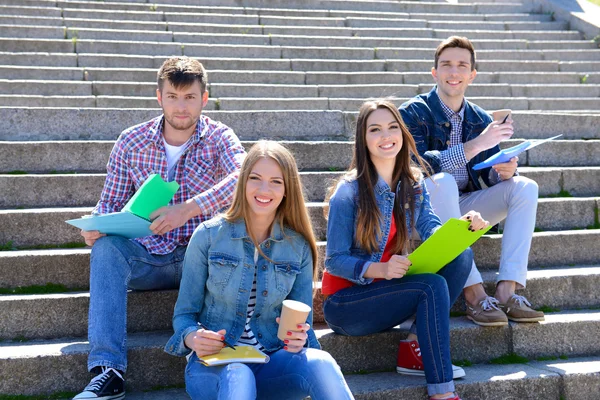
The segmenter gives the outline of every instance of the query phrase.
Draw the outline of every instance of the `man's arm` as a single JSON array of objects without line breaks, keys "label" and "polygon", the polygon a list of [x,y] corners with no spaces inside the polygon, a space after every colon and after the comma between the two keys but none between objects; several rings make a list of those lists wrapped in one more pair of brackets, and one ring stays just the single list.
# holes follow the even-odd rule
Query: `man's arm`
[{"label": "man's arm", "polygon": [[218,148],[218,152],[219,156],[217,169],[223,171],[225,178],[209,189],[196,195],[193,199],[197,206],[196,214],[194,216],[201,214],[213,214],[231,203],[235,189],[241,166],[246,154],[242,145],[235,133],[228,127],[222,125],[223,132],[221,133]]},{"label": "man's arm", "polygon": [[103,214],[120,211],[132,196],[134,192],[133,182],[129,174],[129,168],[127,162],[127,158],[125,150],[123,146],[123,141],[119,138],[113,147],[107,165],[107,174],[102,192],[101,191],[100,199],[91,214]]}]

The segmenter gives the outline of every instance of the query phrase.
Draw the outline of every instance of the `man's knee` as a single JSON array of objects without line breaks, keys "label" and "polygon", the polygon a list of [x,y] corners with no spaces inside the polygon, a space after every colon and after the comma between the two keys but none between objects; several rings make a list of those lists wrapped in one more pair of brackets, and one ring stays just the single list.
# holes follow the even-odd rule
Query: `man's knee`
[{"label": "man's knee", "polygon": [[515,176],[509,180],[512,187],[513,195],[521,199],[527,200],[533,202],[537,202],[539,191],[539,187],[537,183],[533,180],[529,178],[521,176]]},{"label": "man's knee", "polygon": [[114,259],[114,258],[122,255],[123,249],[127,246],[129,239],[118,236],[104,236],[95,241],[91,251],[91,263],[92,269],[96,268],[100,265],[111,265],[115,263],[109,261]]},{"label": "man's knee", "polygon": [[458,202],[458,189],[455,178],[451,174],[442,172],[434,175],[426,179],[426,185],[431,197],[438,197],[442,196],[446,197],[454,197]]}]

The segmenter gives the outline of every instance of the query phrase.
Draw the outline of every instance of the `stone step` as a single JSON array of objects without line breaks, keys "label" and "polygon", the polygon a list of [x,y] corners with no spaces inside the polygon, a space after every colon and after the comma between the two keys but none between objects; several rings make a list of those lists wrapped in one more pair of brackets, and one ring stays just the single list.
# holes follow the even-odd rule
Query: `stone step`
[{"label": "stone step", "polygon": [[[584,399],[592,399],[595,391],[600,389],[597,378],[600,371],[600,362],[598,357],[583,357],[566,360],[534,361],[526,364],[496,365],[481,364],[465,367],[466,378],[455,381],[458,392],[463,399],[473,399],[504,400],[510,398],[517,398],[525,400],[537,400],[540,392],[553,399],[562,396],[565,400]],[[356,400],[376,399],[403,400],[419,400],[425,397],[424,378],[403,376],[393,372],[380,372],[367,374],[352,374],[344,376]],[[127,392],[127,398],[134,400],[184,400],[189,398],[184,389],[165,389],[151,392]]]},{"label": "stone step", "polygon": [[[31,108],[12,108],[0,107],[0,115],[7,123],[0,132],[0,140],[26,140],[89,139],[98,140],[113,139],[125,128],[158,116],[157,110],[89,109]],[[346,124],[350,122],[351,116],[340,112],[332,111],[230,112],[210,111],[205,114],[212,118],[221,121],[236,131],[242,140],[254,140],[266,137],[276,140],[286,139],[307,140],[345,140],[350,136]],[[566,120],[576,119],[581,120],[580,116],[568,116]],[[578,130],[570,128],[574,133]],[[576,122],[572,121],[575,127]]]},{"label": "stone step", "polygon": [[[114,140],[118,133],[129,127],[157,116],[157,110],[83,108],[77,109],[0,107],[0,120],[6,121],[0,130],[0,140],[20,141],[45,140],[71,140],[80,139],[104,140],[109,139]],[[352,124],[357,113],[334,111],[208,111],[205,115],[222,122],[232,128],[242,140],[254,140],[267,137],[274,140],[346,140],[353,136]],[[519,136],[526,139],[533,138],[545,138],[563,134],[563,139],[600,139],[600,133],[597,129],[598,116],[593,114],[575,113],[546,113],[522,111],[514,111],[514,118],[519,124]]]},{"label": "stone step", "polygon": [[[349,72],[340,73],[289,71],[260,71],[228,70],[218,69],[208,71],[210,83],[238,83],[336,85],[383,84],[424,84],[432,82],[431,74],[427,72]],[[156,68],[129,68],[71,67],[31,67],[7,65],[0,65],[0,77],[7,79],[110,81],[117,79],[121,81],[150,82],[156,79]],[[587,84],[600,84],[600,73],[556,72],[484,72],[478,71],[476,82],[480,84],[488,83],[523,84],[580,84],[583,78]]]},{"label": "stone step", "polygon": [[[230,70],[273,71],[287,71],[331,74],[335,71],[343,73],[375,73],[404,71],[412,81],[405,83],[418,83],[426,81],[414,82],[414,77],[423,76],[430,67],[431,60],[361,60],[350,63],[346,60],[318,60],[221,57],[212,57],[202,56],[202,62],[208,70],[222,70],[226,68]],[[68,53],[73,50],[73,43],[67,40],[54,42],[57,46],[49,53],[43,52],[43,44],[52,44],[44,42],[38,46],[38,42],[34,40],[19,42],[23,47],[19,49],[14,45],[15,41],[5,42],[0,41],[0,53],[0,66],[23,66],[38,65],[46,67],[124,68],[143,68],[157,70],[165,59],[167,55],[137,55],[82,53]],[[548,61],[541,60],[528,62],[524,61],[491,61],[481,60],[477,65],[480,71],[503,71],[501,72],[489,72],[495,77],[506,73],[521,74],[525,72],[533,74],[544,72],[555,75],[559,72],[579,73],[580,79],[588,75],[595,77],[600,63],[593,61]],[[520,83],[534,83],[522,78]],[[214,45],[202,45],[206,48],[220,46]],[[266,46],[272,50],[277,50],[276,46]],[[544,82],[551,78],[544,78]]]},{"label": "stone step", "polygon": [[[428,93],[432,88],[433,84],[422,84],[418,85],[402,84],[327,85],[323,84],[316,85],[304,84],[291,85],[286,84],[242,83],[212,83],[208,87],[212,98],[261,98],[265,99],[286,98],[303,98],[320,97],[350,99],[362,103],[365,96],[392,96],[407,99],[421,93]],[[64,81],[48,80],[0,79],[0,91],[4,94],[79,96],[89,95],[106,96],[127,96],[156,97],[156,82],[110,81]],[[472,83],[468,90],[468,97],[477,103],[476,98],[483,97],[507,98],[507,102],[514,97],[522,101],[540,102],[541,98],[558,101],[562,98],[574,103],[575,109],[583,107],[577,107],[577,98],[600,98],[600,84],[523,84],[485,83]],[[353,107],[343,107],[344,110],[352,111]]]},{"label": "stone step", "polygon": [[[27,174],[22,170],[14,170],[4,175],[0,175],[0,187],[4,187],[4,194],[0,200],[0,208],[71,207],[94,206],[98,200],[105,178],[105,173],[88,174],[84,173],[70,174]],[[543,207],[562,207],[573,200],[572,207],[581,207],[577,213],[580,217],[571,221],[561,217],[554,223],[559,223],[553,229],[552,219],[538,219],[538,228],[552,230],[561,227],[584,227],[594,224],[593,213],[593,202],[590,196],[600,196],[600,167],[556,167],[542,168],[520,167],[520,174],[538,182],[540,196],[560,196],[561,192],[577,198],[546,199],[542,201],[550,203]],[[324,201],[329,186],[343,176],[344,172],[301,172],[301,178],[307,200],[313,202]],[[300,153],[296,155],[300,165],[307,165],[313,170],[310,157]],[[349,154],[339,154],[333,163],[351,155],[350,151]],[[22,153],[13,147],[15,160]],[[331,153],[332,147],[323,150],[324,154]],[[24,147],[25,151],[29,154],[29,147]],[[2,149],[2,153],[10,151],[9,149]],[[90,155],[90,150],[81,155]],[[347,168],[347,164],[339,170]],[[569,224],[577,221],[573,226]]]},{"label": "stone step", "polygon": [[[21,192],[23,198],[19,200],[15,195],[15,186],[7,188],[7,194],[2,206],[11,206],[10,202],[18,202],[16,208],[0,210],[0,221],[4,221],[2,226],[11,227],[0,234],[0,243],[11,243],[15,246],[31,246],[47,244],[61,244],[67,242],[83,242],[76,228],[64,223],[65,220],[77,218],[90,213],[92,207],[81,207],[81,202],[93,200],[81,195],[81,189],[88,189],[92,199],[98,199],[103,176],[98,176],[95,181],[94,190],[86,186],[94,184],[93,180],[69,179],[66,175],[61,187],[63,193],[55,189],[48,192],[42,192],[46,185],[33,186],[26,194]],[[598,222],[598,197],[586,197],[584,198],[556,198],[540,199],[538,205],[536,227],[539,231],[549,231],[553,233],[571,229],[586,229],[597,234],[595,226]],[[323,214],[324,203],[318,202],[307,203],[315,235],[320,241],[326,238],[327,224]],[[36,225],[36,219],[43,221],[46,226],[39,228],[37,232],[31,234],[31,226]],[[49,197],[43,201],[32,199],[41,196]],[[9,178],[3,181],[11,183],[19,180]],[[36,203],[35,208],[24,208],[31,207],[28,203]],[[322,193],[325,187],[314,190]],[[55,208],[60,201],[62,208]],[[33,176],[41,180],[45,176]],[[74,207],[63,203],[75,203]],[[71,186],[66,185],[70,180]]]},{"label": "stone step", "polygon": [[[243,110],[330,110],[353,111],[359,108],[365,99],[361,98],[309,97],[276,98],[252,97],[222,97],[218,98],[210,97],[204,110],[238,111]],[[68,107],[129,108],[158,109],[158,104],[155,96],[141,96],[131,92],[132,96],[107,95],[89,96],[55,96],[12,94],[8,95],[0,95],[0,106],[11,107]],[[475,96],[468,99],[487,110],[510,108],[514,110],[543,110],[555,112],[568,111],[587,111],[591,113],[597,113],[600,108],[600,97],[590,98],[577,97],[569,98],[538,98],[516,97],[479,97]],[[400,98],[394,97],[394,102],[400,105],[411,97],[406,95]],[[143,87],[117,87],[121,91],[141,89],[147,90]],[[383,97],[390,88],[385,88],[384,91],[375,91]]]},{"label": "stone step", "polygon": [[[358,6],[356,10],[351,7],[344,8],[344,4],[340,2],[332,2],[326,5],[319,2],[319,7],[315,8],[315,4],[303,2],[270,3],[256,2],[241,7],[239,2],[219,3],[214,4],[203,2],[204,6],[198,5],[196,1],[188,1],[187,4],[163,1],[159,4],[154,3],[155,9],[151,10],[144,0],[106,2],[61,0],[57,1],[43,0],[38,1],[32,0],[14,0],[6,1],[4,4],[15,6],[52,7],[102,10],[109,9],[140,11],[158,13],[175,11],[179,12],[275,15],[326,17],[344,16],[354,14],[381,15],[381,11],[369,4],[362,2],[354,2],[347,4]],[[548,14],[536,14],[541,11],[536,7],[525,7],[520,3],[502,1],[503,5],[510,4],[511,14],[499,7],[480,4],[445,5],[440,2],[433,1],[425,4],[416,2],[405,2],[394,4],[387,2],[377,2],[377,6],[385,6],[386,16],[413,16],[420,19],[424,15],[432,15],[431,11],[437,11],[437,15],[451,13],[459,17],[472,15],[466,13],[476,13],[478,17],[487,19],[499,15],[520,15],[527,16],[532,15],[551,20],[552,16]],[[392,6],[400,11],[391,10]],[[517,7],[522,11],[514,11]]]},{"label": "stone step", "polygon": [[[520,155],[520,172],[538,182],[540,186],[540,195],[545,196],[559,193],[562,189],[574,196],[593,196],[599,194],[598,187],[593,184],[596,179],[597,168],[591,168],[600,166],[600,140],[565,140],[557,139]],[[0,174],[14,174],[16,170],[21,173],[84,173],[105,173],[109,153],[115,141],[75,141],[35,142],[0,142]],[[322,171],[343,171],[347,169],[352,158],[353,142],[329,141],[325,143],[318,141],[281,141],[296,157],[296,161],[301,171],[314,171],[318,174]],[[521,139],[512,139],[502,143],[501,147],[506,148],[522,143]],[[256,142],[250,141],[243,141],[244,148],[248,149]],[[308,173],[303,173],[304,179],[310,179]],[[526,168],[529,166],[547,168]],[[583,176],[589,176],[589,182]]]},{"label": "stone step", "polygon": [[[70,226],[62,221],[89,214],[91,208],[72,208],[56,209],[47,209],[17,210],[0,211],[0,218],[6,228],[5,232],[0,232],[0,242],[5,246],[36,248],[50,246],[60,246],[75,243],[83,243],[78,230]],[[596,229],[542,232],[534,233],[529,260],[530,268],[543,268],[555,266],[577,264],[594,264],[600,257],[600,252],[596,245],[600,232]],[[501,241],[502,235],[486,235],[473,245],[476,262],[480,269],[495,269],[499,264]],[[34,232],[27,229],[33,225],[41,227]],[[324,242],[319,242],[320,252],[324,251]]]},{"label": "stone step", "polygon": [[[470,361],[475,363],[490,360],[513,351],[531,359],[563,356],[574,358],[579,355],[598,354],[598,345],[594,333],[598,328],[599,313],[590,311],[578,311],[548,314],[544,323],[536,324],[512,324],[508,327],[494,328],[483,328],[475,325],[462,318],[451,318],[451,349],[453,359]],[[89,345],[81,338],[25,342],[23,343],[7,342],[0,344],[3,350],[0,359],[0,392],[5,393],[35,394],[59,391],[73,391],[81,389],[82,382],[87,382],[89,378],[85,366]],[[325,351],[330,352],[344,372],[394,369],[397,344],[406,334],[406,330],[396,328],[390,331],[358,338],[335,335],[327,328],[319,328],[317,334]],[[170,331],[130,334],[128,340],[129,365],[127,379],[129,389],[146,389],[151,386],[182,384],[185,358],[172,357],[163,352],[162,348],[171,335]],[[407,378],[394,373],[387,381],[395,386]],[[512,365],[515,372],[542,362],[532,362],[527,365]],[[53,379],[48,370],[63,371],[62,379]],[[425,379],[419,378],[418,383],[421,397]],[[491,365],[476,365],[472,368],[492,368]],[[510,370],[511,365],[494,368],[504,368],[505,374]],[[19,376],[16,371],[29,372]],[[152,369],[146,364],[151,359]],[[585,365],[588,372],[591,366]]]}]

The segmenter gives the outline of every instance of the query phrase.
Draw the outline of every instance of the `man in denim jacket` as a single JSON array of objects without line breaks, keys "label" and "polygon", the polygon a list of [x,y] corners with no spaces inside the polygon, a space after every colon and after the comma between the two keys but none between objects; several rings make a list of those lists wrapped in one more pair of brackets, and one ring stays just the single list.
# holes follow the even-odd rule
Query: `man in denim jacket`
[{"label": "man in denim jacket", "polygon": [[498,152],[500,142],[510,138],[513,133],[513,120],[509,117],[505,122],[495,121],[481,108],[465,99],[465,91],[476,75],[474,46],[467,38],[453,36],[442,42],[437,48],[432,73],[436,85],[429,93],[417,96],[403,104],[400,109],[403,120],[414,137],[419,153],[430,165],[433,176],[427,182],[433,208],[443,222],[451,218],[459,218],[467,210],[476,210],[493,225],[505,219],[501,257],[495,297],[488,296],[484,290],[481,276],[474,263],[463,292],[467,303],[467,317],[477,324],[484,326],[496,326],[507,325],[508,319],[519,322],[543,321],[544,314],[530,308],[530,304],[524,297],[515,294],[515,289],[525,288],[528,258],[537,209],[538,186],[534,181],[517,175],[518,158],[514,157],[508,162],[477,171],[473,170],[473,166]]}]

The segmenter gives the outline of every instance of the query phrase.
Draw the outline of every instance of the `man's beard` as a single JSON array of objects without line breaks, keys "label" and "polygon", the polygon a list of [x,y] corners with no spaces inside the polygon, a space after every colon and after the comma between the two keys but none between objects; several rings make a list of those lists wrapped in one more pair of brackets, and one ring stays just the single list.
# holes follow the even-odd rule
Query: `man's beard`
[{"label": "man's beard", "polygon": [[189,130],[189,129],[197,124],[198,118],[194,119],[193,117],[190,117],[190,122],[187,121],[189,120],[183,120],[185,121],[178,122],[173,118],[172,118],[166,114],[165,115],[165,119],[168,124],[174,129],[176,130],[183,131]]}]

